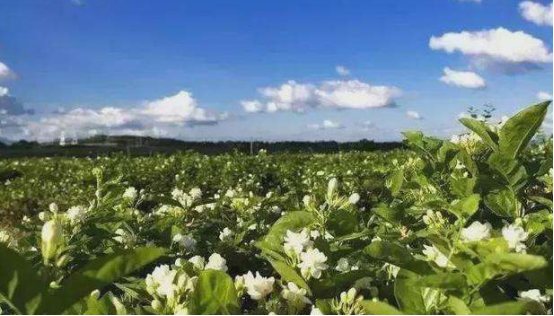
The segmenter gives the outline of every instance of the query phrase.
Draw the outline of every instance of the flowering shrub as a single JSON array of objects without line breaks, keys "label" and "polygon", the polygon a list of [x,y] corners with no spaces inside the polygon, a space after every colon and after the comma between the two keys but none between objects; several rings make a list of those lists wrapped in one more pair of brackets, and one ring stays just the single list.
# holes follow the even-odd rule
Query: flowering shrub
[{"label": "flowering shrub", "polygon": [[552,312],[552,141],[530,143],[546,115],[548,102],[529,107],[497,125],[470,118],[460,119],[470,132],[444,141],[415,132],[404,133],[408,149],[381,153],[354,153],[331,155],[226,155],[210,157],[190,153],[146,158],[111,157],[94,159],[29,159],[0,161],[0,168],[17,170],[21,177],[1,180],[0,226],[0,307],[4,313],[41,314],[389,314],[543,314]]}]

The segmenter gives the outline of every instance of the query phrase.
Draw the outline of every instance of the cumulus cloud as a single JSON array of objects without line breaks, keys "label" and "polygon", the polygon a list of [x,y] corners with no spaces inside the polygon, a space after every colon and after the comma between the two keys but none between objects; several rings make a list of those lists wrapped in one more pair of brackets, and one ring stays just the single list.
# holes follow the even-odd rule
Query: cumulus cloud
[{"label": "cumulus cloud", "polygon": [[139,110],[139,114],[144,114],[152,117],[156,122],[169,123],[184,123],[186,122],[198,124],[216,122],[221,119],[221,117],[202,108],[198,107],[197,103],[190,92],[184,91],[180,91],[175,95],[156,100],[146,103],[146,104],[143,110]]},{"label": "cumulus cloud", "polygon": [[15,75],[15,73],[5,64],[1,62],[0,63],[0,80],[10,79],[14,77]]},{"label": "cumulus cloud", "polygon": [[343,66],[341,65],[339,65],[335,67],[336,72],[340,75],[342,76],[346,76],[350,75],[350,70]]},{"label": "cumulus cloud", "polygon": [[320,124],[309,124],[308,127],[312,129],[320,130],[329,129],[341,129],[345,127],[341,124],[337,122],[330,120],[326,119]]},{"label": "cumulus cloud", "polygon": [[456,71],[446,67],[443,70],[443,75],[440,80],[448,85],[453,86],[471,89],[478,89],[486,87],[486,83],[484,79],[476,73],[467,71]]},{"label": "cumulus cloud", "polygon": [[553,99],[552,94],[547,92],[542,91],[537,93],[537,98],[542,101],[551,100]]},{"label": "cumulus cloud", "polygon": [[263,104],[257,100],[244,100],[246,101],[241,101],[241,104],[245,112],[254,113],[261,112],[263,109]]},{"label": "cumulus cloud", "polygon": [[468,31],[446,33],[438,37],[432,36],[429,43],[430,48],[434,50],[442,50],[448,53],[458,52],[471,58],[474,63],[478,66],[496,68],[505,68],[506,71],[514,72],[527,70],[534,67],[535,68],[542,64],[552,62],[552,54],[543,41],[528,34],[522,31],[513,32],[504,28],[500,27],[496,29],[470,32]]},{"label": "cumulus cloud", "polygon": [[411,119],[419,120],[423,118],[422,117],[418,112],[411,110],[410,110],[406,112],[406,116]]},{"label": "cumulus cloud", "polygon": [[529,1],[523,1],[519,5],[520,12],[523,18],[534,23],[538,25],[553,25],[553,3],[550,3],[550,5],[544,5],[540,3]]},{"label": "cumulus cloud", "polygon": [[296,81],[291,80],[278,87],[268,87],[260,89],[260,93],[263,97],[263,100],[249,100],[241,102],[245,111],[250,112],[259,112],[263,111],[270,112],[284,111],[303,112],[309,109],[314,108],[355,109],[362,109],[395,106],[395,99],[401,95],[401,91],[397,87],[381,86],[372,86],[367,83],[356,80],[348,80],[326,81],[318,85],[297,83]]},{"label": "cumulus cloud", "polygon": [[5,87],[1,87],[0,85],[0,97],[7,95],[9,93],[9,89]]},{"label": "cumulus cloud", "polygon": [[54,112],[44,116],[39,121],[25,120],[14,120],[13,114],[9,117],[12,127],[18,125],[21,133],[25,134],[29,138],[37,139],[42,141],[57,138],[63,131],[80,137],[87,136],[90,132],[117,135],[125,134],[140,135],[161,135],[167,130],[178,130],[185,126],[193,126],[211,124],[215,124],[227,118],[226,113],[220,114],[212,112],[199,106],[191,93],[183,90],[174,95],[147,102],[135,107],[124,108],[116,107],[105,107],[98,109],[94,109],[79,107],[71,110]]}]

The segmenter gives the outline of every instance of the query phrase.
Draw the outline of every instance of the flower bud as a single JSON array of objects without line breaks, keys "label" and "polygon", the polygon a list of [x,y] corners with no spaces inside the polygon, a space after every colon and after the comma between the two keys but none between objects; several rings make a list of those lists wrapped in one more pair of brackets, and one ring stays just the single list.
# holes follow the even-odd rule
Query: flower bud
[{"label": "flower bud", "polygon": [[163,306],[161,302],[158,300],[156,299],[151,302],[151,307],[157,312],[161,312],[163,310]]},{"label": "flower bud", "polygon": [[100,296],[100,291],[97,289],[95,290],[90,293],[90,297],[95,299],[98,300]]},{"label": "flower bud", "polygon": [[62,245],[63,241],[63,233],[61,224],[55,220],[50,220],[44,224],[41,233],[42,243],[41,245],[42,253],[45,263],[46,263],[55,257],[58,250]]},{"label": "flower bud", "polygon": [[58,205],[54,202],[53,202],[49,204],[49,211],[55,214],[59,211],[59,209]]}]

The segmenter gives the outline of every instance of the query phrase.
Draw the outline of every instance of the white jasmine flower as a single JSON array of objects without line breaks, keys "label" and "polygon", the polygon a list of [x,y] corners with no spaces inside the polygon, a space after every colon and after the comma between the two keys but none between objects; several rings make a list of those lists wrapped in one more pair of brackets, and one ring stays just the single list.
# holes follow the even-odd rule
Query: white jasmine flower
[{"label": "white jasmine flower", "polygon": [[547,295],[541,295],[540,290],[536,289],[530,289],[532,290],[524,291],[520,291],[519,293],[519,297],[523,299],[527,299],[539,302],[540,303],[546,303],[550,301],[550,297]]},{"label": "white jasmine flower", "polygon": [[483,223],[478,221],[474,221],[471,225],[466,228],[463,228],[461,232],[461,239],[466,242],[471,242],[487,240],[491,238],[491,234],[492,228],[491,224],[487,222]]},{"label": "white jasmine flower", "polygon": [[262,277],[257,271],[255,278],[251,271],[244,275],[244,283],[248,293],[252,299],[256,300],[260,300],[264,298],[273,291],[273,287],[275,279],[272,277],[268,278]]},{"label": "white jasmine flower", "polygon": [[222,256],[217,253],[214,253],[209,257],[207,265],[205,267],[206,270],[210,269],[215,270],[220,270],[226,272],[227,270],[226,261]]},{"label": "white jasmine flower", "polygon": [[67,217],[72,225],[76,225],[76,224],[84,222],[86,218],[87,214],[86,215],[87,211],[83,206],[74,206],[70,208],[69,208],[66,214]]},{"label": "white jasmine flower", "polygon": [[309,206],[311,200],[310,196],[306,195],[305,195],[302,200],[304,205],[307,206]]},{"label": "white jasmine flower", "polygon": [[205,266],[206,263],[204,258],[200,256],[196,255],[198,256],[194,256],[187,261],[191,262],[194,267],[195,268],[199,270],[203,270]]},{"label": "white jasmine flower", "polygon": [[351,268],[347,258],[340,258],[337,263],[337,265],[335,268],[337,271],[342,272],[346,272],[350,271],[350,267]]},{"label": "white jasmine flower", "polygon": [[523,242],[527,240],[529,234],[525,232],[523,228],[515,224],[512,224],[507,226],[503,227],[502,232],[503,238],[507,241],[509,248],[517,252],[522,253],[526,252],[526,246]]},{"label": "white jasmine flower", "polygon": [[311,304],[311,302],[306,296],[307,290],[299,287],[294,283],[289,282],[286,287],[284,287],[281,294],[283,298],[287,300],[292,306],[296,306],[300,309],[306,304]]},{"label": "white jasmine flower", "polygon": [[335,178],[331,178],[328,183],[327,194],[327,198],[330,199],[331,199],[336,189],[338,184],[338,180]]},{"label": "white jasmine flower", "polygon": [[354,205],[358,203],[360,199],[360,195],[357,193],[353,193],[349,198],[349,202]]},{"label": "white jasmine flower", "polygon": [[324,315],[320,309],[314,306],[313,305],[310,313],[310,315]]},{"label": "white jasmine flower", "polygon": [[423,255],[427,255],[426,256],[429,261],[434,261],[439,267],[446,268],[453,268],[455,267],[444,254],[443,254],[434,246],[430,246],[424,245]]},{"label": "white jasmine flower", "polygon": [[230,240],[234,235],[233,231],[226,227],[225,227],[221,233],[220,231],[219,238],[221,241]]},{"label": "white jasmine flower", "polygon": [[186,235],[176,234],[173,238],[173,242],[177,243],[181,248],[188,252],[190,252],[194,250],[197,242],[196,241],[192,236],[191,234]]},{"label": "white jasmine flower", "polygon": [[138,194],[137,190],[133,187],[128,187],[124,192],[122,197],[129,200],[133,201],[137,198]]},{"label": "white jasmine flower", "polygon": [[295,233],[290,230],[287,230],[285,238],[284,248],[287,253],[291,253],[298,255],[305,249],[310,247],[314,244],[310,239],[310,237],[307,229],[303,229],[300,233]]},{"label": "white jasmine flower", "polygon": [[307,279],[310,277],[313,277],[317,279],[321,277],[322,272],[328,268],[328,265],[324,263],[327,261],[327,257],[321,252],[317,248],[312,249],[308,249],[307,251],[300,254],[301,263],[297,264],[301,271],[302,276]]},{"label": "white jasmine flower", "polygon": [[150,294],[156,294],[160,296],[171,296],[174,290],[173,282],[178,271],[172,269],[167,265],[162,265],[156,267],[152,273],[147,275],[145,279],[147,290]]},{"label": "white jasmine flower", "polygon": [[201,198],[202,194],[202,193],[201,189],[197,188],[193,188],[189,191],[189,195],[193,198],[191,199],[197,200]]}]

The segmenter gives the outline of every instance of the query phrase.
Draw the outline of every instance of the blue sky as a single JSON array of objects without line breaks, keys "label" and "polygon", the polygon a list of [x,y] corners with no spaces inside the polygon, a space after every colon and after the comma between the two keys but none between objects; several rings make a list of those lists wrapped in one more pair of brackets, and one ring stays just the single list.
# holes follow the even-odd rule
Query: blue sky
[{"label": "blue sky", "polygon": [[[46,139],[64,133],[81,137],[96,133],[130,133],[193,139],[354,139],[367,138],[381,140],[401,139],[401,130],[419,129],[445,138],[458,130],[457,116],[471,106],[493,103],[501,114],[507,114],[552,94],[552,3],[541,1],[529,2],[506,0],[371,0],[311,0],[249,1],[211,0],[197,1],[163,0],[7,0],[0,2],[0,63],[9,69],[0,73],[0,110],[5,107],[0,128],[0,138]],[[256,101],[256,108],[246,112],[242,101]],[[452,71],[449,83],[441,81],[446,66]],[[350,74],[339,75],[336,66],[343,66]],[[432,36],[438,41],[434,48],[429,44]]]}]

